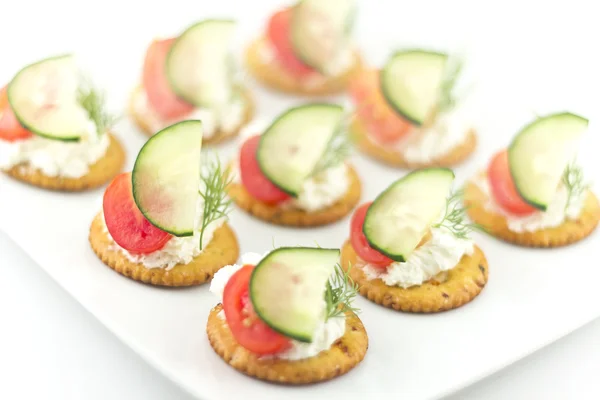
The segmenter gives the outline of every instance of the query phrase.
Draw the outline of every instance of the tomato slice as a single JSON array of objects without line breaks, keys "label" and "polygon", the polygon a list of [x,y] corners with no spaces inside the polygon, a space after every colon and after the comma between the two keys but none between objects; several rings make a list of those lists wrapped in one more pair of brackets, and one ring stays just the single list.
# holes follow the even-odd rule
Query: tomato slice
[{"label": "tomato slice", "polygon": [[240,171],[242,184],[251,195],[257,199],[268,204],[277,204],[291,198],[288,194],[282,191],[267,178],[260,169],[256,156],[260,140],[260,136],[249,137],[243,145],[240,152]]},{"label": "tomato slice", "polygon": [[281,65],[291,73],[296,76],[301,77],[315,73],[315,70],[301,62],[296,56],[293,50],[290,37],[290,25],[292,14],[292,8],[288,8],[277,12],[270,17],[267,28],[267,36],[275,50],[276,56]]},{"label": "tomato slice", "polygon": [[352,246],[360,258],[366,262],[378,268],[385,268],[393,262],[393,261],[370,246],[363,232],[363,225],[367,211],[372,202],[368,202],[360,206],[355,212],[351,221],[351,230],[350,234]]},{"label": "tomato slice", "polygon": [[250,265],[246,265],[231,276],[224,289],[223,296],[223,308],[227,323],[234,337],[239,344],[253,353],[260,355],[265,355],[278,353],[287,349],[291,344],[290,339],[278,333],[272,329],[260,319],[256,314],[249,298],[249,282],[254,266]]},{"label": "tomato slice", "polygon": [[138,254],[147,254],[162,249],[172,236],[170,234],[161,230],[150,223],[139,210],[134,200],[132,192],[132,186],[131,173],[122,173],[116,177],[107,188],[103,198],[103,208],[104,216],[108,230],[113,239],[117,244],[131,253]]},{"label": "tomato slice", "polygon": [[510,172],[508,154],[508,150],[502,150],[495,155],[488,167],[487,176],[490,184],[493,197],[500,206],[507,211],[513,214],[522,216],[530,214],[538,210],[527,203],[522,199],[517,190]]},{"label": "tomato slice", "polygon": [[27,139],[33,136],[31,132],[23,127],[18,121],[8,102],[7,88],[6,86],[0,89],[0,140],[11,142]]},{"label": "tomato slice", "polygon": [[194,106],[179,98],[172,90],[166,74],[166,57],[172,45],[176,38],[157,40],[152,42],[147,50],[144,62],[142,81],[148,100],[153,110],[157,112],[160,116],[168,120],[178,118],[190,113],[194,110]]},{"label": "tomato slice", "polygon": [[350,95],[357,106],[357,114],[361,121],[366,127],[370,135],[382,143],[392,143],[397,141],[408,135],[414,127],[411,123],[397,114],[384,98],[379,85],[379,72],[376,70],[366,70],[361,73],[351,84],[349,89]]}]

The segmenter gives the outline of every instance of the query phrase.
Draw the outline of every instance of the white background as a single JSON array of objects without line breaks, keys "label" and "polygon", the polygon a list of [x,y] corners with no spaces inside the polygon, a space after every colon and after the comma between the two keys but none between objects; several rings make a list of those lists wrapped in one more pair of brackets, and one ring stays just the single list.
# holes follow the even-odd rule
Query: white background
[{"label": "white background", "polygon": [[[551,108],[572,108],[585,115],[598,113],[599,71],[597,13],[593,2],[523,1],[488,2],[459,0],[391,1],[362,1],[356,36],[364,52],[372,62],[379,63],[393,46],[428,44],[444,48],[466,49],[471,55],[469,65],[483,82],[483,89],[498,100],[480,117],[491,118],[501,126],[509,110],[539,111]],[[3,318],[0,327],[0,399],[102,399],[106,398],[187,399],[181,392],[144,363],[89,315],[40,270],[26,261],[9,258],[7,246],[0,246],[0,309]],[[123,104],[129,91],[136,83],[145,46],[153,35],[175,34],[191,21],[211,15],[231,15],[244,21],[244,35],[239,39],[246,41],[261,29],[263,21],[280,1],[178,1],[142,3],[112,0],[97,2],[58,0],[49,2],[4,0],[2,4],[0,80],[5,82],[24,64],[46,56],[76,50],[93,69],[95,80],[101,83],[122,82],[118,89],[110,92],[110,103],[117,108]],[[599,323],[595,324],[509,370],[495,375],[493,379],[461,394],[458,398],[569,398],[577,394],[584,398],[599,398],[597,374],[600,358],[597,342]],[[585,275],[573,276],[565,274],[565,285],[575,285]],[[530,324],[535,324],[536,314],[532,312]],[[527,325],[510,328],[528,330]],[[458,358],[455,367],[464,367]]]},{"label": "white background", "polygon": [[[13,400],[37,399],[50,400],[129,400],[133,399],[156,400],[194,400],[142,360],[70,297],[8,239],[0,232],[0,264],[3,274],[0,284],[0,301],[3,321],[0,327],[0,399]],[[600,365],[600,319],[590,324],[504,370],[448,398],[448,400],[498,400],[543,399],[547,400],[576,398],[582,400],[600,398],[600,381],[597,376]]]}]

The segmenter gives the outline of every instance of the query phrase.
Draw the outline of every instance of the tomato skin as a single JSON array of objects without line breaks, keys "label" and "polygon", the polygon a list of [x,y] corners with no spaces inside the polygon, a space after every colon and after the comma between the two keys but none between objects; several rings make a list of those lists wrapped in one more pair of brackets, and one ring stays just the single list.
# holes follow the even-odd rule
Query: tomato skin
[{"label": "tomato skin", "polygon": [[376,267],[384,269],[393,262],[393,261],[370,246],[363,232],[363,228],[365,217],[369,207],[373,202],[368,202],[356,209],[351,221],[351,229],[350,236],[351,244],[355,251],[362,260]]},{"label": "tomato skin", "polygon": [[257,135],[249,138],[242,146],[240,153],[240,172],[242,184],[251,195],[257,199],[265,203],[275,205],[291,198],[288,194],[282,191],[275,185],[262,173],[256,156],[261,136]]},{"label": "tomato skin", "polygon": [[239,344],[253,353],[260,355],[266,355],[278,353],[287,349],[291,343],[289,339],[273,330],[256,315],[249,297],[249,285],[250,279],[254,266],[250,265],[246,265],[231,276],[224,289],[223,296],[223,308],[227,323],[234,337]]},{"label": "tomato skin", "polygon": [[267,28],[267,36],[275,50],[276,56],[281,65],[292,74],[298,77],[302,77],[316,73],[315,70],[301,62],[296,56],[293,50],[290,37],[290,25],[293,11],[292,8],[287,8],[277,12],[270,17]]},{"label": "tomato skin", "polygon": [[14,142],[31,138],[33,134],[19,123],[8,101],[7,87],[6,86],[0,89],[0,140],[10,142]]},{"label": "tomato skin", "polygon": [[146,219],[138,208],[133,198],[132,187],[131,173],[122,173],[116,177],[107,188],[103,198],[103,210],[107,228],[114,241],[121,247],[134,254],[148,254],[161,249],[168,242],[171,237],[169,233],[163,231],[153,225]]},{"label": "tomato skin", "polygon": [[526,216],[538,210],[523,200],[519,194],[514,183],[510,170],[507,150],[502,150],[493,157],[488,167],[487,173],[487,177],[489,181],[493,198],[502,208],[511,213],[520,216]]},{"label": "tomato skin", "polygon": [[368,70],[362,72],[357,78],[352,81],[349,89],[350,95],[357,107],[357,114],[360,120],[365,126],[369,134],[382,143],[391,143],[396,142],[405,137],[415,128],[410,122],[399,115],[396,112],[387,102],[381,91],[379,83],[379,71],[375,70]]},{"label": "tomato skin", "polygon": [[156,112],[164,119],[169,120],[178,118],[190,113],[194,110],[194,106],[185,101],[176,95],[172,90],[166,74],[166,58],[171,47],[176,38],[169,38],[171,39],[156,40],[151,43],[147,50],[144,62],[142,80],[143,87],[151,107]]}]

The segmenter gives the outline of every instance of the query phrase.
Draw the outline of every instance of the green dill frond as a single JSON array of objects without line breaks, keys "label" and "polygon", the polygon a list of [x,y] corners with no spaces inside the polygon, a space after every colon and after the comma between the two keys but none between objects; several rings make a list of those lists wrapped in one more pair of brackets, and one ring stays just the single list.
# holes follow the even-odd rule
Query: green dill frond
[{"label": "green dill frond", "polygon": [[447,199],[444,215],[441,221],[432,226],[436,228],[444,228],[448,230],[456,237],[460,239],[467,239],[472,231],[481,228],[478,224],[471,223],[467,220],[466,211],[463,202],[463,191],[459,190],[450,195]]},{"label": "green dill frond", "polygon": [[456,104],[457,100],[454,91],[457,82],[463,69],[464,62],[462,58],[448,58],[446,71],[441,81],[440,88],[439,98],[436,111],[438,112],[452,108]]},{"label": "green dill frond", "polygon": [[336,129],[329,142],[320,160],[313,171],[312,176],[316,175],[330,168],[340,164],[346,160],[351,153],[352,145],[348,133],[348,122],[345,116]]},{"label": "green dill frond", "polygon": [[575,160],[567,165],[563,174],[562,181],[564,185],[568,192],[568,197],[567,202],[565,206],[565,211],[572,203],[573,199],[579,197],[589,188],[589,184],[584,182],[583,172],[580,166],[577,165]]},{"label": "green dill frond", "polygon": [[353,302],[358,292],[358,286],[352,279],[349,274],[349,270],[353,267],[350,264],[348,270],[344,271],[339,262],[335,267],[335,272],[327,283],[325,295],[326,307],[326,320],[332,318],[339,316],[349,311],[357,313],[361,310],[353,306]]},{"label": "green dill frond", "polygon": [[231,210],[232,199],[227,198],[226,191],[227,186],[231,183],[232,179],[231,175],[226,173],[222,166],[219,158],[215,155],[213,160],[208,162],[201,176],[204,188],[198,192],[204,201],[203,209],[202,222],[200,229],[200,250],[202,248],[204,229],[211,223],[228,215]]},{"label": "green dill frond", "polygon": [[104,133],[113,126],[117,119],[114,115],[109,114],[106,110],[104,93],[93,87],[90,81],[84,79],[80,84],[78,89],[77,98],[78,103],[86,110],[89,118],[93,121],[96,126],[98,134],[102,134]]}]

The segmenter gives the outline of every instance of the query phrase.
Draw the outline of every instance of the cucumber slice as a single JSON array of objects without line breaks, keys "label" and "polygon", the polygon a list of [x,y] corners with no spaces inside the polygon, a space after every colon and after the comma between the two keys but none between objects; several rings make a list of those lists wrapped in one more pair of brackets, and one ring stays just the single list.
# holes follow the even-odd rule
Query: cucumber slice
[{"label": "cucumber slice", "polygon": [[323,103],[312,103],[292,108],[280,115],[262,135],[257,154],[257,159],[261,170],[270,181],[291,196],[297,196],[302,188],[304,181],[311,175],[333,136],[339,127],[343,117],[343,108],[338,105]]},{"label": "cucumber slice", "polygon": [[192,236],[195,227],[201,172],[202,123],[197,120],[187,120],[170,126],[158,132],[147,141],[138,154],[132,172],[133,197],[140,211],[151,223],[160,229],[178,237]]},{"label": "cucumber slice", "polygon": [[334,271],[339,258],[339,249],[306,248],[300,247],[277,248],[266,256],[254,269],[250,281],[250,298],[257,315],[274,330],[286,336],[302,342],[312,343],[314,332],[320,321],[324,320],[323,307],[326,285]]},{"label": "cucumber slice", "polygon": [[446,203],[454,178],[454,174],[452,170],[444,168],[427,168],[411,172],[395,182],[377,197],[367,211],[364,222],[363,231],[369,244],[375,249],[395,261],[404,262],[419,243],[429,228],[440,216],[445,207]]},{"label": "cucumber slice", "polygon": [[440,86],[444,75],[448,57],[446,54],[423,50],[403,50],[393,54],[383,68],[380,74],[380,82],[382,93],[392,108],[406,119],[417,125],[422,125],[436,106],[439,98]]},{"label": "cucumber slice", "polygon": [[192,104],[199,107],[204,106],[208,107],[229,101],[232,91],[231,71],[228,67],[230,60],[230,45],[236,25],[235,21],[229,20],[205,20],[190,27],[178,37],[171,47],[166,60],[166,73],[173,90],[179,97]]},{"label": "cucumber slice", "polygon": [[291,23],[290,32],[292,48],[299,59],[307,65],[326,75],[330,74],[328,67],[333,59],[337,57],[337,52],[347,41],[352,29],[356,8],[354,0],[301,0],[294,8]]},{"label": "cucumber slice", "polygon": [[8,85],[7,92],[9,103],[20,124],[30,131],[39,136],[51,139],[66,141],[76,141],[89,132],[91,122],[86,111],[78,102],[77,96],[80,82],[80,75],[74,57],[70,54],[43,60],[30,65],[18,72]]},{"label": "cucumber slice", "polygon": [[524,201],[536,208],[545,211],[555,194],[567,164],[571,161],[575,154],[577,145],[581,136],[588,126],[588,120],[572,113],[564,112],[541,117],[524,127],[513,140],[508,150],[509,166],[517,190]]}]

